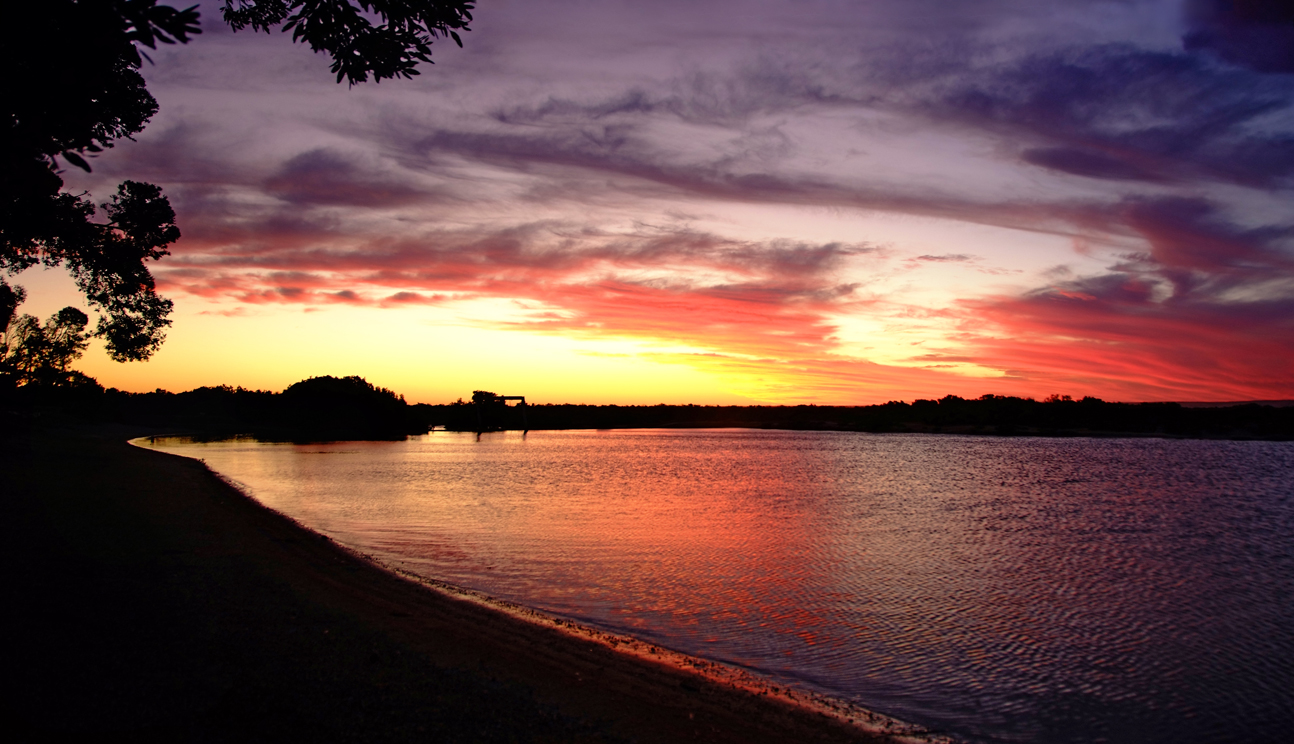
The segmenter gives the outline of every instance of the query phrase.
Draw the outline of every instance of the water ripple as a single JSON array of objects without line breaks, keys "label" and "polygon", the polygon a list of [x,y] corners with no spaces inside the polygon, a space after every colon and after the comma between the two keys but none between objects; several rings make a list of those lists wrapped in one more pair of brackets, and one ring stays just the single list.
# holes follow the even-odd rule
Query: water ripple
[{"label": "water ripple", "polygon": [[[295,446],[241,441],[200,445],[159,441],[157,446],[203,458],[220,473],[250,485],[259,499],[325,533],[411,570],[702,657],[726,661],[973,741],[1030,742],[1280,742],[1294,727],[1294,450],[1290,443],[1005,438],[750,431],[628,431],[471,435],[436,433],[409,442]],[[350,457],[305,456],[344,450]]]}]

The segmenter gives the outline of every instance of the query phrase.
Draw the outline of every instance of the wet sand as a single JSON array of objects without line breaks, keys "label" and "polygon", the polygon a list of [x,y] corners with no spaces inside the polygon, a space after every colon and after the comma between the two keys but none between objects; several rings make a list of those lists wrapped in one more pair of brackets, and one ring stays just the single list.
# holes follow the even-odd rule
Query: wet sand
[{"label": "wet sand", "polygon": [[91,735],[98,739],[220,741],[251,739],[331,741],[772,742],[872,742],[896,740],[852,726],[828,715],[611,647],[476,601],[465,601],[384,570],[251,500],[193,460],[132,447],[125,440],[148,431],[65,429],[44,426],[0,441],[0,474],[5,584],[6,670],[19,689],[5,700],[7,726],[29,740]]}]

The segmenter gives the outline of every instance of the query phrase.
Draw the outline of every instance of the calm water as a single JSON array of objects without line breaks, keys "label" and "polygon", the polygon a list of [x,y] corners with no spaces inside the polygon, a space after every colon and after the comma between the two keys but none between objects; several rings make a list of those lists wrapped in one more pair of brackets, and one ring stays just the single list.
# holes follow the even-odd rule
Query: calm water
[{"label": "calm water", "polygon": [[268,444],[246,441],[200,444],[160,439],[153,447],[204,459],[213,469],[243,484],[261,501],[346,544],[413,571],[706,658],[723,660],[971,741],[1048,742],[1248,742],[1292,740],[1294,725],[1294,443],[1006,438],[728,430],[694,431],[513,432],[482,436],[437,432],[401,443]]}]

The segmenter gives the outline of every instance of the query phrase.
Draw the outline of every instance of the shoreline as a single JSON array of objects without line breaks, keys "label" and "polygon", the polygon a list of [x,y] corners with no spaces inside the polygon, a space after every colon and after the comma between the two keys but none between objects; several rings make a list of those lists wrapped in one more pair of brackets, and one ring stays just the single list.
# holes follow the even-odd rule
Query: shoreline
[{"label": "shoreline", "polygon": [[[501,613],[538,627],[553,630],[578,641],[594,643],[621,655],[651,664],[662,665],[686,674],[694,675],[709,682],[834,719],[863,733],[896,744],[955,744],[953,739],[931,733],[920,727],[828,695],[796,688],[724,662],[694,656],[635,637],[602,629],[516,602],[495,597],[481,591],[419,574],[382,561],[360,550],[314,530],[294,518],[260,502],[238,482],[212,469],[200,458],[173,455],[200,462],[210,474],[257,506],[292,523],[302,530],[330,542],[372,567],[452,600],[467,602],[494,612]],[[159,438],[166,435],[149,435],[127,440],[133,447],[153,451],[135,442]]]},{"label": "shoreline", "polygon": [[20,729],[33,733],[117,733],[132,739],[181,735],[200,740],[228,740],[240,732],[328,740],[414,740],[422,738],[493,741],[947,741],[941,737],[802,695],[746,684],[719,665],[590,628],[382,565],[266,507],[229,484],[198,460],[151,451],[121,440],[149,432],[40,428],[5,446],[4,476],[11,498],[5,545],[16,607],[29,608],[6,620],[11,637],[28,639],[16,653],[13,674],[32,681],[8,704]]},{"label": "shoreline", "polygon": [[456,600],[469,602],[541,627],[550,628],[574,639],[595,643],[622,655],[650,663],[663,665],[699,677],[708,681],[835,719],[868,735],[886,737],[885,741],[908,744],[954,744],[955,740],[926,731],[920,727],[825,694],[798,689],[724,662],[690,655],[639,638],[602,629],[518,603],[494,597],[479,591],[424,576],[386,564],[349,546],[337,544],[378,568]]},{"label": "shoreline", "polygon": [[[448,429],[436,424],[422,434],[406,435],[411,437],[438,432],[481,435],[485,434],[578,431],[614,432],[619,431],[743,431],[798,432],[842,434],[862,434],[874,436],[956,436],[1005,439],[1157,439],[1181,441],[1294,442],[1294,436],[1211,436],[1156,432],[1126,432],[1103,430],[1024,430],[1007,433],[964,427],[940,427],[895,431],[875,431],[859,429],[825,428],[795,428],[725,425],[717,425],[592,427],[546,428],[510,428],[479,431],[472,429]],[[278,441],[274,440],[259,440],[255,434],[238,434],[223,438],[229,439],[245,437],[262,441]],[[306,440],[311,441],[350,441],[346,440]]]}]

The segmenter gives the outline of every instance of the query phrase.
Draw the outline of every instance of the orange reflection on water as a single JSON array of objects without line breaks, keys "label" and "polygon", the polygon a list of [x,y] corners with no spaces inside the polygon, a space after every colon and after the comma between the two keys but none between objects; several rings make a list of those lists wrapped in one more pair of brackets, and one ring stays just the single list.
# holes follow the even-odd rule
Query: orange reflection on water
[{"label": "orange reflection on water", "polygon": [[[674,430],[473,435],[438,432],[409,442],[277,445],[237,442],[175,448],[250,486],[259,500],[370,555],[413,572],[693,654],[748,666],[783,683],[818,686],[903,718],[997,740],[1087,742],[1133,726],[1190,735],[1174,723],[1185,711],[1222,733],[1255,701],[1294,685],[1289,669],[1271,664],[1294,651],[1289,560],[1294,444],[1130,440],[1052,440],[811,432]],[[1161,680],[1187,678],[1199,687],[1165,691]],[[1218,699],[1234,699],[1230,715],[1206,715]]]}]

